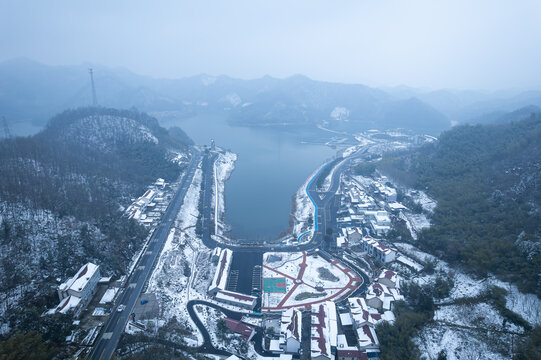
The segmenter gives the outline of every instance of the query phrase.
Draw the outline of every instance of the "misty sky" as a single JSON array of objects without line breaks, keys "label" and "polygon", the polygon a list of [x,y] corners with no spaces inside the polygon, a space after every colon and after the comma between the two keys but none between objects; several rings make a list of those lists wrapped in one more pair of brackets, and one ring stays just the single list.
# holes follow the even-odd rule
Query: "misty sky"
[{"label": "misty sky", "polygon": [[242,78],[255,78],[267,74],[278,77],[305,74],[313,79],[384,86],[405,85],[434,88],[500,89],[504,88],[541,89],[541,0],[391,1],[381,0],[361,1],[160,1],[57,1],[51,0],[17,1],[0,0],[0,61],[16,57],[26,57],[49,64],[77,64],[85,62],[124,67],[138,73],[158,77],[179,77],[204,73],[216,75],[221,74]]}]

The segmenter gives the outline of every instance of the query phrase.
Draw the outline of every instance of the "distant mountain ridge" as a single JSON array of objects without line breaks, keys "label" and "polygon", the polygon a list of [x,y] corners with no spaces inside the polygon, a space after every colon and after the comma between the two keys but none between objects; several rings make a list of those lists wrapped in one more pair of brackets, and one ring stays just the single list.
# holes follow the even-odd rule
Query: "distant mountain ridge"
[{"label": "distant mountain ridge", "polygon": [[[269,76],[253,80],[241,80],[223,76],[199,75],[176,80],[154,79],[137,75],[121,69],[111,69],[97,66],[94,72],[99,104],[107,107],[126,108],[134,107],[151,113],[175,112],[177,116],[187,116],[207,112],[218,112],[233,124],[248,126],[297,125],[322,125],[335,129],[357,131],[372,128],[410,128],[415,123],[414,130],[421,129],[434,135],[450,126],[449,120],[430,105],[418,99],[398,99],[381,90],[364,86],[315,81],[300,75],[278,80]],[[76,107],[90,103],[90,87],[87,66],[48,66],[20,58],[0,64],[0,108],[19,133],[29,132],[43,126],[47,118],[67,107]],[[334,117],[337,110],[347,116]],[[407,120],[402,114],[408,114]]]}]

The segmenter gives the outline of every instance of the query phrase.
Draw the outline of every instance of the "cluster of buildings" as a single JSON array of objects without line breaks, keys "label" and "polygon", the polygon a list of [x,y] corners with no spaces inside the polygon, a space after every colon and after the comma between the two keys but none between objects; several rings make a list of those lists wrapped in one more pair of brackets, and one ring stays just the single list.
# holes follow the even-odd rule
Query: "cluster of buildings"
[{"label": "cluster of buildings", "polygon": [[[365,297],[352,297],[348,299],[346,306],[337,306],[334,302],[329,301],[313,305],[310,311],[310,358],[318,360],[366,360],[379,358],[379,342],[375,330],[376,325],[384,321],[393,322],[395,318],[392,310],[394,302],[404,299],[400,291],[400,278],[396,273],[390,270],[383,270],[377,280],[369,288]],[[282,312],[279,326],[280,330],[279,336],[270,341],[269,350],[277,354],[299,354],[302,347],[302,314],[300,310],[291,308]]]},{"label": "cluster of buildings", "polygon": [[357,245],[370,256],[384,263],[395,261],[397,256],[396,252],[377,239],[386,235],[391,228],[391,222],[390,213],[396,213],[406,208],[397,201],[397,193],[395,189],[385,184],[387,179],[383,177],[367,186],[361,185],[357,180],[350,178],[343,180],[343,193],[341,199],[341,210],[337,222],[341,229],[336,239],[336,245],[338,249],[345,249]]},{"label": "cluster of buildings", "polygon": [[359,227],[348,227],[341,229],[341,233],[337,237],[337,247],[343,249],[353,246],[357,246],[368,255],[384,263],[389,263],[396,260],[397,256],[396,251],[385,245],[379,240],[368,235],[363,235],[363,230]]},{"label": "cluster of buildings", "polygon": [[[341,215],[337,219],[338,224],[343,227],[352,226],[358,226],[364,228],[366,232],[376,236],[384,236],[391,228],[391,222],[386,206],[389,201],[396,202],[396,190],[378,182],[371,187],[371,192],[374,196],[367,193],[362,186],[353,179],[348,179],[343,182],[344,190],[341,199],[342,208]],[[375,195],[381,200],[376,200]]]},{"label": "cluster of buildings", "polygon": [[270,340],[270,345],[269,350],[276,353],[297,354],[301,350],[302,320],[302,313],[299,309],[290,308],[281,313],[279,338]]},{"label": "cluster of buildings", "polygon": [[257,301],[257,297],[252,296],[232,291],[227,291],[227,281],[231,265],[233,255],[232,250],[216,247],[211,255],[211,259],[216,265],[216,270],[211,283],[207,291],[209,295],[214,297],[215,300],[227,304],[251,310],[255,308]]},{"label": "cluster of buildings", "polygon": [[147,226],[154,225],[159,219],[167,207],[167,202],[164,197],[165,193],[164,190],[167,184],[164,179],[158,178],[155,183],[148,188],[143,195],[134,201],[125,211],[126,216],[131,219],[134,219]]},{"label": "cluster of buildings", "polygon": [[100,271],[99,266],[89,262],[81,267],[77,273],[66,281],[58,286],[57,291],[60,301],[60,303],[54,308],[48,311],[47,314],[62,313],[64,314],[73,311],[77,318],[90,302],[96,291],[97,286],[100,279]]}]

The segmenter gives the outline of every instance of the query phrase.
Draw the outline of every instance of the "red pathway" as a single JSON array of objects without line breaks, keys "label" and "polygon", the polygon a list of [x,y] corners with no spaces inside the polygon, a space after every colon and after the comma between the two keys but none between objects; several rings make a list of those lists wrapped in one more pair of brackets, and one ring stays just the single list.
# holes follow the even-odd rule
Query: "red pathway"
[{"label": "red pathway", "polygon": [[314,287],[303,282],[304,273],[307,267],[307,256],[306,252],[303,252],[303,260],[299,267],[299,272],[296,279],[277,270],[271,268],[265,265],[262,265],[267,269],[277,273],[293,281],[295,283],[276,307],[263,307],[262,310],[282,310],[294,307],[299,307],[303,306],[309,308],[314,304],[320,303],[326,301],[339,297],[346,292],[352,292],[362,284],[362,279],[352,275],[353,271],[349,268],[345,267],[342,263],[337,260],[332,260],[331,263],[341,270],[345,274],[348,276],[349,280],[347,285],[342,288],[324,288],[328,290],[339,290],[338,292],[326,298],[315,300],[310,302],[286,306],[284,305],[293,294],[299,285],[302,284],[314,288]]}]

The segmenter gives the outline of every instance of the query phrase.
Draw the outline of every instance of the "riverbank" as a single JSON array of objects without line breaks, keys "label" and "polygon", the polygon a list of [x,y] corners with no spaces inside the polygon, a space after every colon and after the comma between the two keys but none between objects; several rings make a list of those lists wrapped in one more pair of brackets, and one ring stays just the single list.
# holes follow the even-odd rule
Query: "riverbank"
[{"label": "riverbank", "polygon": [[214,204],[215,234],[221,236],[223,236],[224,231],[226,231],[227,227],[225,220],[225,183],[230,177],[235,168],[235,163],[238,157],[235,153],[227,151],[219,154],[214,164],[214,188],[212,192],[212,203]]}]

